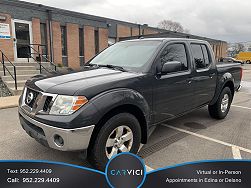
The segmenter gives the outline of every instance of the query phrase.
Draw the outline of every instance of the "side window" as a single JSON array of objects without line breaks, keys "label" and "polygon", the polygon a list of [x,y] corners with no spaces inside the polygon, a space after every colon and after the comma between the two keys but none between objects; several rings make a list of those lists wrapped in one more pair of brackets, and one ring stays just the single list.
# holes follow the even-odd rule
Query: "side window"
[{"label": "side window", "polygon": [[169,44],[162,53],[161,56],[161,62],[162,66],[163,64],[168,62],[175,61],[181,62],[182,66],[181,71],[189,70],[188,69],[188,64],[187,60],[186,49],[184,44]]},{"label": "side window", "polygon": [[201,69],[206,68],[208,67],[210,63],[207,47],[204,45],[196,44],[192,44],[191,47],[194,59],[195,65],[196,65],[196,69]]},{"label": "side window", "polygon": [[210,63],[208,51],[206,46],[205,45],[201,45],[204,57],[205,66],[208,67]]}]

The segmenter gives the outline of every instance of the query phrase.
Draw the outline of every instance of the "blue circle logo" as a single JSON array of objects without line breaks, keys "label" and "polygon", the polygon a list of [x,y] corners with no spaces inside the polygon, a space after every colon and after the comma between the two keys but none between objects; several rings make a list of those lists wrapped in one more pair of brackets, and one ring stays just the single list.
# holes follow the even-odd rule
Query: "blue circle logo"
[{"label": "blue circle logo", "polygon": [[144,163],[142,159],[136,155],[135,155],[131,153],[121,153],[111,158],[111,159],[107,164],[105,172],[106,174],[106,178],[109,185],[114,188],[129,188],[127,187],[134,188],[141,187],[145,180],[146,175],[146,171]]}]

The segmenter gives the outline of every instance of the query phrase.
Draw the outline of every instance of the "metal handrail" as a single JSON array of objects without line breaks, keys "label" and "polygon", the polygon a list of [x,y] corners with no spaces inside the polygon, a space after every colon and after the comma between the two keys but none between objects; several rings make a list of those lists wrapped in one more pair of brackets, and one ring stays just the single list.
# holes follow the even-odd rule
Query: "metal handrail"
[{"label": "metal handrail", "polygon": [[[16,71],[16,67],[3,52],[4,51],[0,50],[2,59],[1,64],[2,62],[3,68],[4,76],[6,76],[6,69],[10,75],[14,80],[15,84],[15,88],[17,91],[17,78]],[[5,64],[5,59],[13,66],[14,74],[13,76],[12,74]]]},{"label": "metal handrail", "polygon": [[[52,63],[48,58],[48,56],[47,45],[43,44],[29,44],[30,47],[35,51],[37,52],[35,53],[29,53],[32,54],[36,54],[40,53],[40,47],[45,47],[46,52],[45,56],[47,57],[42,56],[45,54],[41,54],[41,55],[47,62],[51,62]],[[38,46],[38,50],[36,50],[31,46]]]},{"label": "metal handrail", "polygon": [[[37,44],[31,44],[27,45],[28,50],[29,48],[32,49],[35,53],[28,52],[28,63],[30,58],[31,58],[37,62],[39,64],[40,68],[40,75],[42,72],[42,68],[46,70],[49,74],[50,72],[50,71],[42,65],[41,61],[42,59],[43,58],[48,62],[50,63],[50,65],[54,66],[54,70],[57,71],[57,66],[46,57],[43,57],[43,56],[40,52],[40,51],[39,47],[41,46],[45,46],[47,45]],[[34,54],[38,55],[40,61],[36,61],[38,60],[36,59],[31,55]],[[36,45],[38,46],[38,50],[37,50],[31,46],[35,46]]]}]

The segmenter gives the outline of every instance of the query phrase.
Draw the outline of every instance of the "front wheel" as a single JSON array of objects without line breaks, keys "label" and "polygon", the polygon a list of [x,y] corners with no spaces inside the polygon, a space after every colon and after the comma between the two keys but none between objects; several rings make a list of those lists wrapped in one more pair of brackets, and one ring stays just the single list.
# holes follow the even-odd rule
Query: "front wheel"
[{"label": "front wheel", "polygon": [[218,99],[215,104],[211,105],[208,106],[209,113],[212,118],[219,119],[224,119],[227,115],[229,111],[232,101],[233,98],[232,93],[229,87],[225,87],[222,91]]},{"label": "front wheel", "polygon": [[128,152],[137,153],[140,145],[141,139],[141,130],[140,125],[136,117],[131,114],[127,113],[121,113],[112,117],[103,125],[93,143],[90,147],[89,151],[88,156],[89,161],[98,169],[103,170],[105,169],[106,164],[110,158],[117,154],[124,152]]}]

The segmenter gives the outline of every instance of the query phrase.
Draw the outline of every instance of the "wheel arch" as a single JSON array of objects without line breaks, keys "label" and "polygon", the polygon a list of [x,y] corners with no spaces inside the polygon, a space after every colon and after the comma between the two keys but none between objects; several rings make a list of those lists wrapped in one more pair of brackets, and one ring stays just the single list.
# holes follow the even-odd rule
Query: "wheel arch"
[{"label": "wheel arch", "polygon": [[[138,92],[134,90],[121,88],[121,89],[112,90],[104,93],[97,96],[91,101],[98,111],[98,114],[96,114],[96,125],[93,132],[91,137],[89,146],[93,146],[91,145],[95,143],[95,139],[105,122],[113,116],[120,113],[129,113],[135,116],[139,122],[141,128],[141,132],[142,136],[141,139],[141,143],[146,143],[148,138],[148,133],[150,118],[150,109],[149,105],[142,95]],[[92,147],[88,147],[88,149],[90,148]]]},{"label": "wheel arch", "polygon": [[234,83],[231,81],[227,81],[223,87],[221,91],[226,87],[229,87],[231,91],[232,95],[233,97],[234,95],[234,90],[235,92],[234,87]]},{"label": "wheel arch", "polygon": [[209,104],[210,105],[216,104],[215,103],[220,95],[222,91],[225,87],[229,87],[231,91],[233,97],[234,95],[235,90],[234,85],[234,80],[233,76],[229,73],[225,73],[221,78],[220,80],[219,78],[218,84],[216,89],[215,94],[213,98]]},{"label": "wheel arch", "polygon": [[118,114],[123,113],[129,113],[135,116],[136,118],[139,122],[141,129],[141,135],[142,135],[141,139],[141,143],[145,144],[147,141],[148,137],[148,133],[147,122],[145,117],[144,114],[140,108],[135,105],[131,104],[125,104],[116,107],[112,109],[103,115],[101,119],[100,119],[95,127],[91,137],[90,144],[90,145],[94,143],[95,139],[98,134],[100,130],[104,124],[106,122],[112,117]]}]

